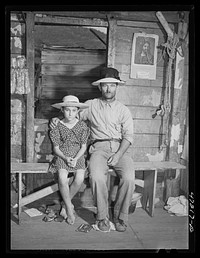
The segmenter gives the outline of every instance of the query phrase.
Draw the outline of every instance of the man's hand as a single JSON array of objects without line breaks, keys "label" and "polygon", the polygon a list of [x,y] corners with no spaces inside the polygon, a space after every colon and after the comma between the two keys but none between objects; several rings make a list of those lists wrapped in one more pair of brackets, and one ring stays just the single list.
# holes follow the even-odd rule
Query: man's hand
[{"label": "man's hand", "polygon": [[107,162],[108,165],[110,166],[114,166],[118,163],[120,158],[121,158],[121,156],[119,152],[116,153],[109,158]]},{"label": "man's hand", "polygon": [[56,118],[52,118],[52,120],[51,120],[49,125],[50,127],[50,129],[54,129],[57,125],[60,120],[59,118],[55,117]]}]

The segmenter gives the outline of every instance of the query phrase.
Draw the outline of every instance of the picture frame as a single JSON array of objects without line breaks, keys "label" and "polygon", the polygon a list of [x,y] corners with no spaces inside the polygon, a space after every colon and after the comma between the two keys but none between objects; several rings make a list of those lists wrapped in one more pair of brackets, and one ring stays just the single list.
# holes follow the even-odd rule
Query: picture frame
[{"label": "picture frame", "polygon": [[146,79],[155,80],[156,78],[157,55],[157,48],[158,44],[159,36],[155,34],[147,34],[143,32],[141,33],[134,33],[132,45],[131,67],[131,72],[130,76],[131,78],[140,79]]}]

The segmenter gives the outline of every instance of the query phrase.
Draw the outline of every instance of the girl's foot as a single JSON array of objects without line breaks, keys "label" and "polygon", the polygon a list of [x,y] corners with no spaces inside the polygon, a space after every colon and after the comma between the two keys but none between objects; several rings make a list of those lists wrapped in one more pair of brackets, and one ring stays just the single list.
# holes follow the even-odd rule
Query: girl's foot
[{"label": "girl's foot", "polygon": [[74,214],[70,215],[68,213],[67,219],[66,217],[66,221],[69,225],[73,225],[75,222],[75,218]]},{"label": "girl's foot", "polygon": [[62,206],[60,213],[60,214],[65,220],[67,217],[67,215],[66,211],[65,206]]},{"label": "girl's foot", "polygon": [[[61,204],[62,207],[60,213],[61,216],[66,220],[68,216],[67,211],[66,213],[66,208],[64,203]],[[74,206],[75,205],[71,204],[71,208],[73,212],[74,213],[75,213]]]}]

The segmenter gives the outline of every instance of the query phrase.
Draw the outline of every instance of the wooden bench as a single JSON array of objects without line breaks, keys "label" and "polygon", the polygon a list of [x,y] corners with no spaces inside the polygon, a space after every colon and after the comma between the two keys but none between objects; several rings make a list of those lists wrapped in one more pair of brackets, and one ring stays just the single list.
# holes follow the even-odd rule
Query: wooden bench
[{"label": "wooden bench", "polygon": [[[175,179],[179,176],[181,169],[187,169],[184,165],[174,162],[166,161],[168,162],[151,161],[153,162],[134,162],[133,171],[144,171],[144,180],[139,179],[135,178],[135,184],[143,188],[142,208],[148,212],[151,217],[154,213],[155,196],[156,190],[157,174],[158,170],[163,171],[169,169],[176,169],[176,174]],[[24,173],[28,174],[29,173],[47,173],[49,165],[48,163],[11,163],[11,173],[18,173],[18,221],[20,225],[20,216],[22,207],[25,205],[35,201],[36,200],[42,198],[59,190],[57,183],[30,194],[22,198],[22,174]],[[111,176],[116,176],[114,170],[110,169],[108,174]],[[110,182],[110,177],[108,177],[108,182]],[[149,209],[147,209],[147,202],[148,204]]]}]

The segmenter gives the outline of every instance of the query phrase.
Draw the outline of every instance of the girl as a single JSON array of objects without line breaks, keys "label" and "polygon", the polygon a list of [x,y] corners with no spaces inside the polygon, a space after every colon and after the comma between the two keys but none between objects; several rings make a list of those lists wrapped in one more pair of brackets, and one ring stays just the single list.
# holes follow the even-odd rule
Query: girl
[{"label": "girl", "polygon": [[[86,124],[78,119],[78,113],[80,109],[83,109],[88,107],[86,104],[80,103],[78,98],[72,95],[68,95],[63,98],[63,102],[52,105],[52,106],[61,110],[65,118],[61,120],[55,128],[50,130],[50,138],[53,144],[53,150],[55,155],[50,166],[49,171],[54,173],[58,171],[58,184],[59,188],[65,207],[63,205],[61,210],[60,215],[63,216],[67,223],[71,225],[74,224],[75,220],[73,205],[72,206],[71,200],[78,191],[80,187],[83,182],[85,173],[85,163],[84,154],[86,150],[86,146],[89,133],[89,129]],[[74,173],[74,179],[72,183],[69,188],[69,179],[68,177],[69,173]]]}]

